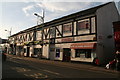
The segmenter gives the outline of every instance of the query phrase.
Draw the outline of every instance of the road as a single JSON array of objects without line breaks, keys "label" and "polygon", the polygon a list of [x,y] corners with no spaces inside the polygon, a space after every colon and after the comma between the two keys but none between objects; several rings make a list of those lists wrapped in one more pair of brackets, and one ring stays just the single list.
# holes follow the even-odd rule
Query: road
[{"label": "road", "polygon": [[112,71],[114,70],[110,71],[103,68],[94,66],[89,64],[82,64],[66,62],[54,61],[46,60],[42,60],[31,58],[22,57],[8,56],[7,60],[8,61],[4,62],[3,63],[2,69],[3,67],[2,77],[3,79],[8,78],[32,78],[37,79],[52,78],[52,79],[55,78],[119,78],[120,72]]}]

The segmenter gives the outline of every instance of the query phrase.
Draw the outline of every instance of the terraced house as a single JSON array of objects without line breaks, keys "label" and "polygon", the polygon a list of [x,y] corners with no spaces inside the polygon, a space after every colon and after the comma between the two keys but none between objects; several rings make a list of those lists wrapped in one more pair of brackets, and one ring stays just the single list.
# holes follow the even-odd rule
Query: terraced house
[{"label": "terraced house", "polygon": [[111,60],[114,58],[115,48],[114,31],[113,26],[113,22],[118,21],[120,21],[120,16],[114,2],[111,2],[98,6],[85,10],[59,18],[49,22],[47,22],[38,26],[35,26],[31,28],[25,30],[15,34],[9,37],[10,45],[10,50],[9,48],[10,53],[16,54],[16,55],[32,57],[32,56],[37,57],[53,60],[70,61],[79,61],[92,62],[94,58],[98,58],[100,62],[100,64],[102,64]]}]

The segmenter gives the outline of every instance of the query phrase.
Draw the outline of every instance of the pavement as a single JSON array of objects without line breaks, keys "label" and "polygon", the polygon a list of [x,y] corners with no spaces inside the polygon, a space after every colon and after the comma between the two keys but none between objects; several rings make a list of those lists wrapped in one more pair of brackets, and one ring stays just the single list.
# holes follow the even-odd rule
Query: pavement
[{"label": "pavement", "polygon": [[32,62],[38,63],[39,61],[39,63],[53,65],[63,67],[68,67],[73,69],[86,70],[87,69],[89,71],[101,72],[105,72],[117,74],[120,74],[120,71],[113,70],[109,69],[105,69],[105,67],[101,66],[103,67],[99,66],[95,66],[91,64],[87,63],[82,63],[76,62],[78,63],[74,62],[64,62],[60,61],[48,60],[35,58],[27,57],[21,57],[14,55],[7,55],[8,59],[10,57],[19,59],[28,60]]}]

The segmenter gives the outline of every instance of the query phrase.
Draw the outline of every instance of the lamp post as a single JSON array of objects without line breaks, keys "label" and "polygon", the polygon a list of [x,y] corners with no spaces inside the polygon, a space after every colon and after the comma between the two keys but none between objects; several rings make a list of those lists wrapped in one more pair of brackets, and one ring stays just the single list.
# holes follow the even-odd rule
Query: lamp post
[{"label": "lamp post", "polygon": [[39,23],[43,22],[41,23],[44,24],[44,9],[43,11],[43,16],[38,15],[40,14],[34,13],[35,16],[37,16],[37,25],[38,27]]},{"label": "lamp post", "polygon": [[[5,29],[5,32],[6,30],[9,34],[8,39],[9,42],[9,37],[11,36],[12,28],[11,26],[10,30]],[[9,53],[9,48],[11,48],[7,45],[10,44],[6,42],[6,46],[5,44],[7,53]]]},{"label": "lamp post", "polygon": [[37,27],[39,24],[39,22],[42,22],[42,35],[41,40],[42,38],[42,45],[43,43],[43,32],[44,20],[44,9],[43,12],[43,16],[38,15],[40,14],[34,13],[35,16],[37,16]]},{"label": "lamp post", "polygon": [[9,32],[9,36],[7,37],[11,36],[12,28],[10,28],[10,30],[5,29],[5,31],[8,31]]},{"label": "lamp post", "polygon": [[[41,31],[42,37],[41,35],[42,46],[42,50],[41,48],[43,54],[43,32],[44,20],[44,9],[43,12],[43,16],[38,15],[40,14],[34,13],[35,16],[37,16],[37,27],[42,21],[42,25],[41,29],[42,33]],[[37,57],[41,58],[42,56],[42,54],[38,54],[40,55]]]}]

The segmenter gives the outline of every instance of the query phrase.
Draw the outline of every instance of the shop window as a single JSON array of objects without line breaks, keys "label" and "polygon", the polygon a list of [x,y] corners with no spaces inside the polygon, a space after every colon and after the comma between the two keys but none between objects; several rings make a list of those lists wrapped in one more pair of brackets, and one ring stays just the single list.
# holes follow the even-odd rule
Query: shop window
[{"label": "shop window", "polygon": [[34,55],[36,55],[40,53],[40,48],[34,48]]},{"label": "shop window", "polygon": [[56,57],[60,57],[60,49],[56,49]]},{"label": "shop window", "polygon": [[75,57],[80,57],[80,50],[76,50]]},{"label": "shop window", "polygon": [[63,27],[63,32],[66,33],[72,32],[72,24],[68,23],[70,24],[64,24]]},{"label": "shop window", "polygon": [[36,40],[40,40],[42,36],[42,35],[41,31],[37,31],[36,34]]},{"label": "shop window", "polygon": [[84,50],[80,49],[76,49],[75,57],[86,58],[91,58],[91,50],[87,49]]},{"label": "shop window", "polygon": [[50,31],[50,37],[53,38],[55,37],[55,28],[51,28]]},{"label": "shop window", "polygon": [[23,48],[24,47],[20,46],[18,48],[20,52],[23,52]]},{"label": "shop window", "polygon": [[90,29],[89,20],[85,20],[83,21],[79,21],[78,24],[78,30],[86,30]]},{"label": "shop window", "polygon": [[91,50],[86,50],[85,53],[85,58],[91,58]]}]

